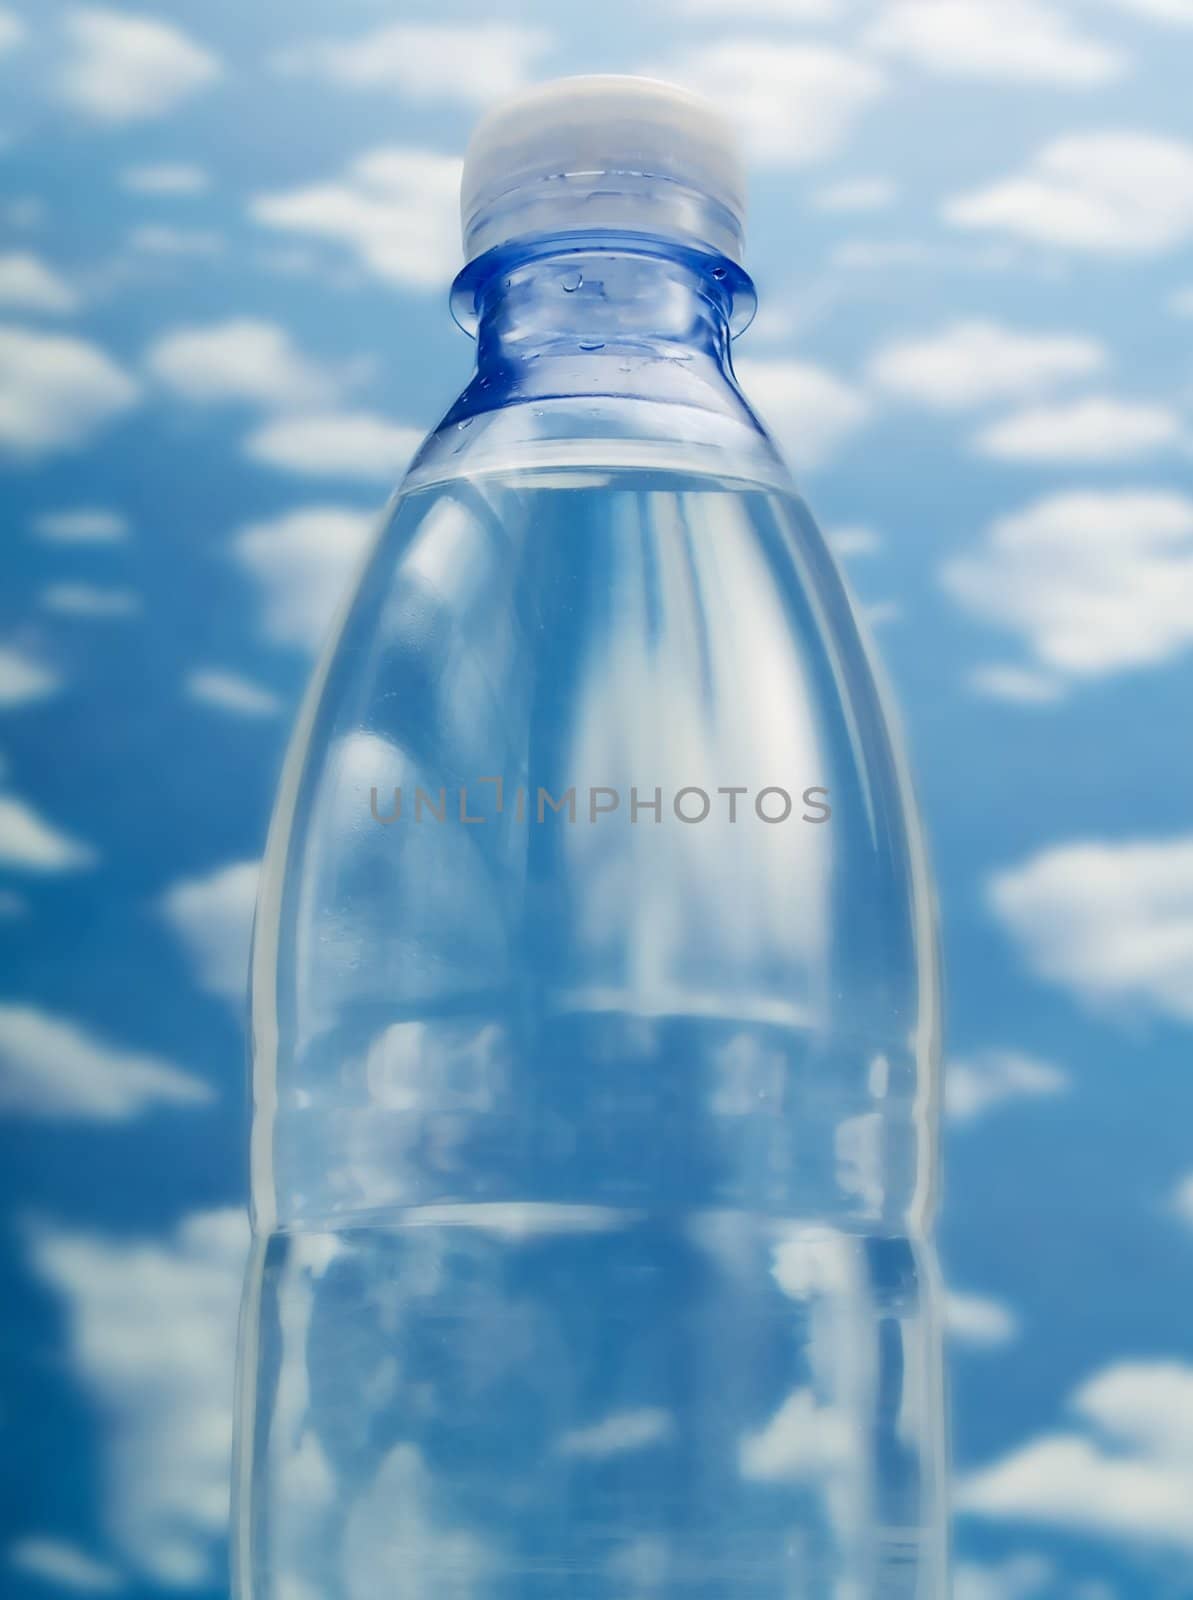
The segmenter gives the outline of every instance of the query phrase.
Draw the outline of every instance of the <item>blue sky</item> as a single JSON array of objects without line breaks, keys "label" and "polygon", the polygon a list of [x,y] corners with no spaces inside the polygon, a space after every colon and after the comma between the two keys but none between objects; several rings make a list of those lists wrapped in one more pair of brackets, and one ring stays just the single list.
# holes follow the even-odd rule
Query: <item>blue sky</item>
[{"label": "blue sky", "polygon": [[471,351],[445,309],[457,255],[455,192],[468,129],[491,96],[560,72],[655,70],[712,93],[741,124],[752,171],[749,254],[763,310],[738,348],[743,382],[778,434],[871,622],[903,710],[940,884],[948,981],[947,1173],[941,1235],[949,1283],[959,1600],[1174,1600],[1193,1594],[1193,1083],[1193,826],[1190,821],[1193,606],[1193,139],[1188,106],[1193,0],[746,0],[733,14],[703,0],[502,6],[195,0],[103,8],[0,0],[0,462],[5,580],[0,591],[0,1147],[7,1400],[0,1422],[0,1563],[9,1595],[222,1593],[231,1348],[244,1242],[242,973],[256,869],[286,730],[335,595],[413,446],[466,379]]}]

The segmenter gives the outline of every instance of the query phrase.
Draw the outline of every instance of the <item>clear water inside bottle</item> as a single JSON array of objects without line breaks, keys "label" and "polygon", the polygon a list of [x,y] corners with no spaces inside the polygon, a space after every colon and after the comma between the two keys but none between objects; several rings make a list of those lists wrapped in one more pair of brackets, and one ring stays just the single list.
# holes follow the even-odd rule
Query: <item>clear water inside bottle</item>
[{"label": "clear water inside bottle", "polygon": [[269,1471],[271,1495],[258,1509],[257,1552],[267,1551],[253,1594],[369,1600],[380,1594],[546,1600],[559,1596],[805,1597],[809,1600],[937,1595],[939,1529],[926,1505],[937,1452],[930,1273],[907,1240],[858,1236],[733,1212],[654,1213],[506,1204],[343,1232],[277,1235],[257,1245],[252,1328],[260,1350],[255,1425],[259,1471]]},{"label": "clear water inside bottle", "polygon": [[839,577],[799,499],[780,485],[695,469],[605,441],[600,458],[472,471],[413,486],[399,498],[313,690],[283,787],[258,918],[254,1194],[258,1225],[243,1326],[236,1508],[236,1587],[241,1600],[530,1600],[684,1596],[778,1600],[934,1600],[944,1593],[944,1458],[935,1272],[924,1229],[930,1210],[934,995],[922,869],[888,722]]}]

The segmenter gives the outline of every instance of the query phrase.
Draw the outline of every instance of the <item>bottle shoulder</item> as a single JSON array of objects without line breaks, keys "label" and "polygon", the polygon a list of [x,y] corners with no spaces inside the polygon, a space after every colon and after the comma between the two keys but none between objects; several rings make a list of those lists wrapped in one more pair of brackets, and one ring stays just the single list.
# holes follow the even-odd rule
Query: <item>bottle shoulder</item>
[{"label": "bottle shoulder", "polygon": [[[271,843],[290,868],[310,854],[385,838],[366,824],[370,788],[453,789],[499,774],[551,791],[647,788],[729,790],[745,771],[748,790],[827,788],[835,814],[827,851],[830,878],[848,861],[850,879],[885,878],[884,894],[909,903],[917,897],[908,858],[911,803],[891,713],[836,563],[776,454],[733,452],[731,470],[721,470],[718,452],[639,436],[510,438],[498,430],[493,439],[438,465],[431,455],[411,472],[392,505],[336,640],[329,643],[310,695],[291,763],[294,807]],[[788,840],[811,845],[816,833],[803,829]]]},{"label": "bottle shoulder", "polygon": [[471,385],[427,438],[412,461],[399,494],[448,480],[502,471],[568,468],[651,469],[688,475],[695,473],[767,487],[781,493],[794,493],[792,475],[774,443],[738,391],[725,384],[714,387],[680,374],[674,391],[664,397],[617,391],[576,394],[534,390],[498,405],[486,405]]},{"label": "bottle shoulder", "polygon": [[[864,1182],[848,1163],[815,1202],[896,1217],[921,1201],[920,1106],[930,1100],[935,1040],[934,960],[921,867],[897,751],[841,581],[812,520],[791,490],[714,474],[688,453],[688,470],[576,462],[460,472],[399,495],[311,694],[271,838],[257,929],[253,1015],[259,1106],[279,1108],[260,1118],[258,1185],[286,1216],[379,1208],[397,1162],[410,1200],[440,1200],[452,1186],[422,1149],[390,1150],[418,1107],[463,1108],[476,1181],[527,1193],[527,1168],[485,1141],[520,1118],[566,1059],[576,1129],[602,1130],[586,1165],[547,1152],[533,1181],[568,1201],[588,1182],[644,1184],[643,1173],[606,1170],[601,1152],[631,1148],[597,1103],[612,1059],[626,1062],[724,1155],[723,1128],[767,1094],[811,1097],[831,1125],[864,1142],[878,1103],[907,1135],[896,1167]],[[772,1195],[748,1163],[727,1182],[741,1204],[793,1211],[810,1202],[798,1169]],[[338,1131],[335,1190],[310,1191],[310,1139],[324,1158]],[[692,1204],[711,1195],[695,1172]]]}]

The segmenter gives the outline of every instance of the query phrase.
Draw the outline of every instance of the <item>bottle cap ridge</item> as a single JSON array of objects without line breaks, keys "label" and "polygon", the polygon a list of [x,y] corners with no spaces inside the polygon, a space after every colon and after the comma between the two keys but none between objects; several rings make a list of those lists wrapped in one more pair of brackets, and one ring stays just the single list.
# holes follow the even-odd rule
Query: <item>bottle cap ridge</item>
[{"label": "bottle cap ridge", "polygon": [[534,87],[495,107],[477,125],[466,151],[461,186],[461,218],[465,256],[470,260],[496,245],[529,233],[604,228],[657,233],[717,251],[740,263],[745,205],[745,173],[734,131],[715,107],[694,92],[660,80],[620,75],[565,77]]}]

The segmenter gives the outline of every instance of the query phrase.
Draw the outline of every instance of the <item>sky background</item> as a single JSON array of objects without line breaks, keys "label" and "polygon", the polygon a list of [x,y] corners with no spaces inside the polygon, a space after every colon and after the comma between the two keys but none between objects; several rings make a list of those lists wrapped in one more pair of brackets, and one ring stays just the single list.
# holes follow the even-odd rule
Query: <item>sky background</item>
[{"label": "sky background", "polygon": [[337,593],[414,445],[466,380],[472,349],[448,316],[460,151],[484,103],[526,81],[579,70],[654,71],[706,90],[740,121],[751,164],[750,263],[763,309],[737,349],[744,386],[774,427],[871,623],[901,705],[939,881],[948,978],[946,1180],[940,1235],[949,1284],[958,1600],[1174,1600],[1193,1595],[1193,839],[1193,450],[1193,113],[1193,0],[746,0],[728,13],[710,0],[485,5],[364,0],[190,0],[108,9],[0,0],[0,1204],[1,1208],[0,1589],[13,1600],[88,1594],[219,1596],[224,1590],[232,1342],[246,1231],[243,975],[256,868],[288,726]]}]

